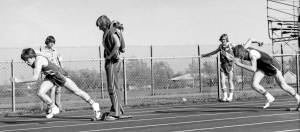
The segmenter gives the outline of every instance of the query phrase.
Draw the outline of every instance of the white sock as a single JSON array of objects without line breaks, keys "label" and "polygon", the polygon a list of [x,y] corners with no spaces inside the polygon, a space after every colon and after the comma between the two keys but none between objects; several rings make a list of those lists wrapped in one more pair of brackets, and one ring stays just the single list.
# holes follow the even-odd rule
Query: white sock
[{"label": "white sock", "polygon": [[300,95],[298,94],[296,94],[295,97],[297,101],[298,105],[300,102]]},{"label": "white sock", "polygon": [[228,92],[224,92],[223,95],[223,99],[227,99],[228,98],[227,93]]},{"label": "white sock", "polygon": [[233,92],[230,92],[229,94],[229,98],[231,98],[232,100],[233,96]]},{"label": "white sock", "polygon": [[265,96],[268,100],[269,102],[273,102],[274,100],[274,98],[270,93],[266,92]]}]

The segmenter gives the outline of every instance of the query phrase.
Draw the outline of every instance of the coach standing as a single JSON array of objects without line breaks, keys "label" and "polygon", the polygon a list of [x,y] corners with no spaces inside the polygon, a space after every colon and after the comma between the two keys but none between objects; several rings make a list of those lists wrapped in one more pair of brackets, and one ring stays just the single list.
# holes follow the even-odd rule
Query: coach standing
[{"label": "coach standing", "polygon": [[120,62],[120,53],[125,51],[124,50],[124,40],[122,35],[120,31],[123,30],[123,25],[118,22],[114,21],[112,21],[105,15],[103,15],[98,18],[96,22],[96,26],[100,28],[99,29],[103,31],[103,35],[102,42],[104,48],[105,68],[107,80],[108,91],[109,95],[112,105],[110,111],[110,115],[108,116],[110,120],[114,120],[122,117],[121,115],[125,113],[122,107],[120,99],[118,75],[119,75],[121,63]]}]

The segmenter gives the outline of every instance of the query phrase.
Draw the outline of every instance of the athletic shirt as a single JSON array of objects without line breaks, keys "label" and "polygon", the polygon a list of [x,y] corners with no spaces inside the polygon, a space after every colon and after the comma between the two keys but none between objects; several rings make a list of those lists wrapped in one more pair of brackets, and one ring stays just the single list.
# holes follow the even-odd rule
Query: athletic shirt
[{"label": "athletic shirt", "polygon": [[[66,72],[61,68],[55,64],[53,62],[49,61],[47,57],[43,56],[44,57],[47,59],[48,63],[48,64],[47,66],[43,66],[42,68],[42,72],[45,76],[52,77],[63,75],[66,76],[68,75],[67,72]],[[31,67],[34,68],[34,65]]]},{"label": "athletic shirt", "polygon": [[41,47],[40,50],[41,52],[40,53],[41,55],[46,57],[52,62],[58,66],[60,66],[60,60],[59,60],[61,57],[59,53],[56,49],[52,48],[54,49],[50,49],[45,46],[43,47]]},{"label": "athletic shirt", "polygon": [[232,47],[233,47],[235,46],[231,43],[227,44],[229,45],[220,44],[219,46],[219,50],[221,54],[220,55],[221,60],[220,58],[221,63],[232,63],[233,61],[232,60],[227,58],[224,52],[226,52],[232,55],[233,55],[233,52]]},{"label": "athletic shirt", "polygon": [[[279,63],[272,57],[266,53],[262,51],[255,49],[251,47],[248,47],[250,48],[246,48],[250,50],[255,50],[260,53],[261,57],[258,59],[257,60],[257,69],[264,71],[266,75],[271,76],[275,75],[278,72],[276,71],[281,69]],[[251,61],[249,54],[247,54],[249,55],[243,58],[245,60]]]}]

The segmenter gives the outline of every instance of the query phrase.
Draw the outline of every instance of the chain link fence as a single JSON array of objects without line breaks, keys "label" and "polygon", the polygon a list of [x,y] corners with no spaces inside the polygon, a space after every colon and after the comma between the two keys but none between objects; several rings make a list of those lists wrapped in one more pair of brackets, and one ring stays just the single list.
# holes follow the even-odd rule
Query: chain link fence
[{"label": "chain link fence", "polygon": [[[219,61],[217,55],[205,58],[200,58],[196,55],[200,54],[200,46],[194,46],[186,47],[190,52],[183,54],[186,56],[177,56],[176,51],[183,48],[178,46],[176,50],[166,47],[160,50],[156,50],[151,46],[147,48],[141,46],[137,48],[142,50],[138,59],[133,53],[135,48],[128,48],[125,58],[121,60],[122,65],[119,77],[120,78],[119,89],[122,94],[123,104],[130,106],[139,106],[165,104],[182,103],[182,97],[186,98],[190,101],[198,102],[211,101],[217,100],[221,95],[219,80]],[[37,96],[36,93],[40,85],[41,81],[29,84],[16,84],[14,90],[12,84],[9,80],[12,75],[19,78],[26,78],[32,76],[33,70],[24,63],[20,61],[2,61],[0,64],[0,72],[1,76],[0,83],[1,90],[0,97],[1,98],[0,107],[1,111],[12,111],[15,106],[15,111],[27,111],[42,110],[46,107]],[[100,102],[101,107],[109,107],[111,104],[108,96],[104,63],[104,59],[93,59],[86,57],[81,58],[83,59],[63,60],[63,67],[70,75],[72,80],[74,80],[78,86],[92,96],[96,101]],[[253,73],[235,66],[234,69],[235,99],[263,98],[263,96],[255,92],[251,87],[251,82]],[[299,64],[299,60],[297,56],[293,55],[276,56],[276,58],[283,66],[283,72],[289,84],[295,88],[299,94]],[[79,97],[63,88],[61,101],[64,109],[68,109],[89,108],[89,105]],[[269,92],[277,97],[288,95],[284,91],[279,88],[273,77],[264,77],[261,83]],[[92,54],[96,56],[102,51],[98,48],[88,48],[84,50],[91,50]],[[166,50],[171,51],[166,55],[160,56],[156,54],[163,54]],[[77,54],[82,52],[80,50],[76,50]]]}]

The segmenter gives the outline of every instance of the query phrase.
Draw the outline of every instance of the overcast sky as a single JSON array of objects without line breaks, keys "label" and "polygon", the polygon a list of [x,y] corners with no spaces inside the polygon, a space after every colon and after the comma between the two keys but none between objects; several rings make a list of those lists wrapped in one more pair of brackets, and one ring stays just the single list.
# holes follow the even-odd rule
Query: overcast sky
[{"label": "overcast sky", "polygon": [[101,15],[105,14],[112,19],[118,20],[125,25],[125,38],[128,45],[183,45],[187,44],[214,45],[219,45],[218,38],[222,33],[229,33],[231,41],[239,43],[245,41],[250,37],[265,41],[270,42],[267,33],[266,0],[0,0],[0,47],[26,47],[43,45],[44,39],[49,35],[54,35],[57,40],[57,46],[97,46],[101,40],[102,32],[97,29],[95,25],[96,19]]}]

